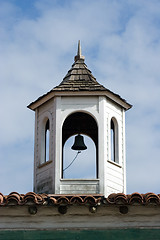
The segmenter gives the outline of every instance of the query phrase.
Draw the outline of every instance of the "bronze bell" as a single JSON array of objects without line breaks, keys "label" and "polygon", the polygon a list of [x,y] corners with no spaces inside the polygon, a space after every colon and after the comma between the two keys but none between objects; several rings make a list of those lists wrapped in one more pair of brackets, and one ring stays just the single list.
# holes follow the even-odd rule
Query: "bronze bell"
[{"label": "bronze bell", "polygon": [[76,150],[86,150],[87,148],[85,144],[84,143],[84,139],[82,135],[78,134],[79,135],[75,136],[75,141],[72,147],[71,148],[71,149]]}]

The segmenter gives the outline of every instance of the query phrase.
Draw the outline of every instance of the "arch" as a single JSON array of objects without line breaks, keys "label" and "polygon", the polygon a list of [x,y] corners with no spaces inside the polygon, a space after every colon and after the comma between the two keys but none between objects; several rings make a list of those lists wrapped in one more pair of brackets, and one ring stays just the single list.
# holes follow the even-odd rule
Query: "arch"
[{"label": "arch", "polygon": [[44,117],[44,118],[41,125],[41,149],[40,164],[42,164],[49,161],[50,159],[50,121],[48,117]]},{"label": "arch", "polygon": [[77,111],[73,111],[67,115],[65,117],[62,121],[61,126],[62,129],[64,124],[64,123],[68,117],[72,115],[72,114],[79,113],[83,113],[87,115],[88,115],[94,119],[97,126],[98,126],[98,122],[97,118],[93,115],[94,114],[90,112],[85,110],[77,110],[79,111],[75,110]]},{"label": "arch", "polygon": [[49,161],[49,150],[50,136],[50,124],[49,119],[48,119],[45,126],[45,162]]},{"label": "arch", "polygon": [[119,163],[119,149],[118,134],[118,123],[115,117],[112,117],[110,123],[110,149],[111,155],[110,153],[111,161],[118,163]]},{"label": "arch", "polygon": [[62,178],[64,177],[63,174],[64,159],[63,152],[64,146],[67,140],[72,136],[79,134],[83,134],[91,138],[95,145],[96,153],[96,177],[98,177],[98,128],[96,120],[89,114],[84,112],[78,111],[68,115],[64,121],[62,128]]}]

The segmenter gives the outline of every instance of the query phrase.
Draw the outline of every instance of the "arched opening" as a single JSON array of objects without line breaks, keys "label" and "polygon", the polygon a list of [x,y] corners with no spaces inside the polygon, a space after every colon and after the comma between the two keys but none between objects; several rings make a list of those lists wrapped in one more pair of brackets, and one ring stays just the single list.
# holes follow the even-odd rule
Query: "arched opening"
[{"label": "arched opening", "polygon": [[[87,179],[93,179],[98,178],[98,129],[97,124],[93,117],[92,117],[88,114],[81,112],[77,112],[68,116],[65,120],[62,129],[62,178]],[[72,150],[71,147],[73,144],[75,137],[77,134],[81,134],[84,138],[85,145],[87,146],[87,150],[83,151],[80,153],[77,151]],[[77,158],[74,160],[75,156]]]},{"label": "arched opening", "polygon": [[43,122],[42,121],[41,136],[41,155],[40,164],[42,164],[48,161],[49,161],[50,145],[50,123],[48,118],[45,118]]},{"label": "arched opening", "polygon": [[115,162],[115,128],[113,120],[111,118],[111,160]]},{"label": "arched opening", "polygon": [[119,163],[117,162],[119,162],[118,153],[118,126],[117,122],[115,118],[112,118],[110,124],[110,136],[111,146],[110,144],[111,148],[110,150],[111,152],[111,161]]},{"label": "arched opening", "polygon": [[49,161],[49,148],[50,136],[49,121],[50,120],[47,120],[45,128],[45,162]]}]

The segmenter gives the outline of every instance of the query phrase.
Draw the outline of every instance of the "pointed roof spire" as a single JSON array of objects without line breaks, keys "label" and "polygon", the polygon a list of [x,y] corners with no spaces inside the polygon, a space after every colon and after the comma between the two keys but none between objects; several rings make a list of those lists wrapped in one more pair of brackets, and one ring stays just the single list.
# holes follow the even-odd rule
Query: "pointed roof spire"
[{"label": "pointed roof spire", "polygon": [[80,56],[81,56],[81,50],[80,39],[78,42],[78,48],[77,55]]},{"label": "pointed roof spire", "polygon": [[96,81],[96,79],[92,74],[85,63],[84,62],[85,57],[81,55],[81,51],[80,40],[78,42],[78,49],[77,54],[75,57],[75,61],[72,66],[71,68],[63,79],[63,80],[59,85],[55,87],[50,91],[37,99],[37,100],[28,105],[28,108],[34,110],[45,102],[52,98],[52,97],[59,96],[67,96],[67,91],[69,96],[73,94],[75,96],[78,92],[78,95],[85,96],[85,91],[87,96],[92,96],[95,91],[96,95],[94,96],[103,96],[103,95],[115,102],[116,102],[126,110],[133,107],[118,95],[112,92]]},{"label": "pointed roof spire", "polygon": [[84,62],[85,58],[85,57],[81,55],[81,50],[80,39],[78,42],[78,47],[77,54],[74,59],[76,63],[77,60],[83,60]]}]

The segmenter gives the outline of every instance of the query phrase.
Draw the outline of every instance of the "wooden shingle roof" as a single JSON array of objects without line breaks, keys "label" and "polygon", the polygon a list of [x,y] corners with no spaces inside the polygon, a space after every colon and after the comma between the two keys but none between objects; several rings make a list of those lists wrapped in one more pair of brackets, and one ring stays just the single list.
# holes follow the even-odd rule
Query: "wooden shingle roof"
[{"label": "wooden shingle roof", "polygon": [[117,94],[104,87],[104,86],[97,82],[96,78],[92,75],[91,71],[88,68],[84,61],[85,57],[81,55],[81,49],[80,42],[79,40],[77,54],[74,59],[75,60],[71,68],[63,79],[63,80],[59,85],[55,87],[45,94],[41,96],[35,101],[28,105],[28,108],[34,110],[39,106],[50,99],[55,96],[62,95],[70,94],[75,95],[87,94],[90,95],[94,94],[95,95],[102,95],[106,96],[123,107],[127,110],[131,108],[132,106],[131,104],[127,103],[125,99],[122,98]]},{"label": "wooden shingle roof", "polygon": [[75,61],[71,68],[66,75],[61,83],[57,87],[53,88],[53,90],[64,91],[106,91],[106,88],[102,85],[97,82],[95,77],[93,76],[91,72],[87,67],[87,66],[84,62],[85,58],[86,57],[82,56],[81,51],[80,40],[78,43],[78,49],[77,54],[74,59]]},{"label": "wooden shingle roof", "polygon": [[78,59],[78,60],[74,62],[71,69],[69,70],[67,74],[64,78],[62,82],[56,87],[52,90],[65,91],[106,91],[106,88],[102,85],[97,82],[95,77],[93,76],[91,72],[87,67],[88,66],[84,63],[84,59]]}]

